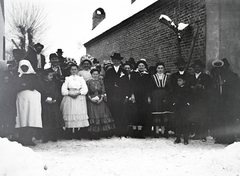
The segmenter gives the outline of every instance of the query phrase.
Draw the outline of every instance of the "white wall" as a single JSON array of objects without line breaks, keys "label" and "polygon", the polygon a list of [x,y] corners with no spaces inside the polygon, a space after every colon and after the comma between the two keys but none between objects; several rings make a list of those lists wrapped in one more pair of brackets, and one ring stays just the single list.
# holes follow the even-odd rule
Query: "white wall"
[{"label": "white wall", "polygon": [[4,9],[4,7],[1,7],[4,3],[2,2],[5,0],[0,0],[0,56],[0,60],[3,60],[4,46],[3,35],[4,37],[5,31],[4,27],[5,25],[4,18],[2,9]]}]

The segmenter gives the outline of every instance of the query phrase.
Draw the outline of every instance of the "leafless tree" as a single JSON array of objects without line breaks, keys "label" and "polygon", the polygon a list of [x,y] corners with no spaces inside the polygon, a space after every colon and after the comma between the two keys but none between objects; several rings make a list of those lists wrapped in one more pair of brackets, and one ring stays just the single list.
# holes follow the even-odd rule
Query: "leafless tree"
[{"label": "leafless tree", "polygon": [[45,20],[47,16],[47,15],[44,11],[44,6],[43,6],[35,1],[12,1],[12,6],[8,10],[7,24],[8,24],[10,29],[9,33],[9,37],[14,40],[17,45],[19,49],[26,51],[29,46],[33,46],[34,42],[37,41],[42,41],[42,39],[44,35],[44,31],[46,30],[47,26]]}]

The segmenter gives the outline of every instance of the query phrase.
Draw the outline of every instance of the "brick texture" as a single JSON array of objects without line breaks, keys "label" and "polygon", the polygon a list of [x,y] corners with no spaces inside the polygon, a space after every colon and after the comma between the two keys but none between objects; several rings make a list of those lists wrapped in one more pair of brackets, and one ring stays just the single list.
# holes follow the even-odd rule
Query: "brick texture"
[{"label": "brick texture", "polygon": [[157,21],[162,13],[170,17],[175,23],[191,23],[194,29],[189,32],[182,38],[181,45],[182,56],[187,62],[193,36],[193,30],[199,25],[199,30],[192,56],[192,62],[197,59],[201,59],[204,63],[206,60],[206,34],[205,29],[206,19],[205,0],[160,0],[129,19],[128,21],[120,23],[116,29],[107,33],[93,42],[86,43],[87,53],[97,58],[101,61],[110,58],[109,56],[114,52],[120,52],[123,57],[127,60],[131,57],[135,58],[136,61],[142,58],[146,59],[149,65],[154,65],[159,59],[165,63],[167,70],[174,72],[176,69],[174,64],[177,60],[178,56],[177,41],[177,37],[173,31],[161,22]]}]

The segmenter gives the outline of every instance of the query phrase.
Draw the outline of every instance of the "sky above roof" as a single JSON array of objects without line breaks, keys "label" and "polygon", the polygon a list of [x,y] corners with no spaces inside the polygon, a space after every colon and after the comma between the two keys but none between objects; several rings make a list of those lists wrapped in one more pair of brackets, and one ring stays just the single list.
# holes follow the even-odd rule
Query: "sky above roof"
[{"label": "sky above roof", "polygon": [[[100,34],[110,28],[118,24],[122,21],[153,3],[158,0],[136,0],[132,5],[130,0],[63,0],[6,0],[5,3],[5,13],[6,19],[9,18],[8,13],[12,7],[12,3],[21,2],[28,2],[35,3],[41,7],[44,7],[44,12],[47,16],[45,22],[47,28],[44,32],[44,39],[35,42],[40,42],[45,45],[45,49],[44,53],[48,58],[48,54],[56,52],[59,47],[64,51],[63,55],[66,57],[70,57],[74,58],[78,61],[80,58],[86,51],[83,44],[90,39]],[[99,8],[103,8],[105,10],[106,16],[105,20],[101,23],[92,31],[92,16],[94,11]],[[7,49],[11,44],[11,38],[7,37],[7,42],[6,40]],[[9,30],[7,24],[6,26],[6,34]]]}]

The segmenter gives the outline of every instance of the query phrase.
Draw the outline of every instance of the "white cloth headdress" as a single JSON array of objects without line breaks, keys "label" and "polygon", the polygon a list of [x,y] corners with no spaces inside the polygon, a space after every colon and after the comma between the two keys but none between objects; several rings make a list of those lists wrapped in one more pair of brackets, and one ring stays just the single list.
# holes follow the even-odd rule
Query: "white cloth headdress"
[{"label": "white cloth headdress", "polygon": [[[24,74],[35,74],[36,73],[33,68],[31,64],[28,60],[21,60],[19,63],[18,71],[19,73],[19,77],[20,77]],[[22,66],[25,65],[29,67],[27,68],[29,68],[27,72],[23,72],[21,68],[21,66]]]}]

